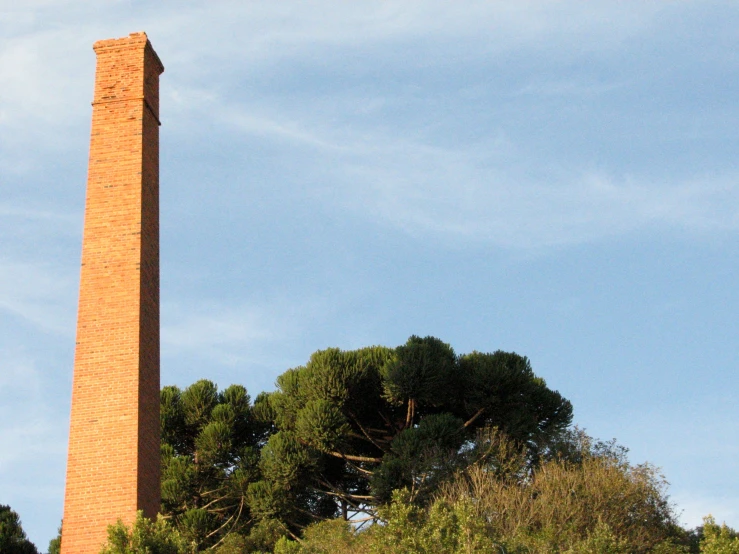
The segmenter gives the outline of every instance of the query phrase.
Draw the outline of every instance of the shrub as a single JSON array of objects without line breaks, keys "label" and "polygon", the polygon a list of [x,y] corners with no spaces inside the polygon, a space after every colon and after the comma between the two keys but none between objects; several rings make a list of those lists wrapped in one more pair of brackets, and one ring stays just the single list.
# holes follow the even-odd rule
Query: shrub
[{"label": "shrub", "polygon": [[165,520],[160,515],[155,522],[144,517],[142,512],[138,512],[135,522],[131,527],[126,526],[120,519],[115,525],[108,526],[108,539],[100,554],[189,554],[194,551],[187,543],[185,539]]}]

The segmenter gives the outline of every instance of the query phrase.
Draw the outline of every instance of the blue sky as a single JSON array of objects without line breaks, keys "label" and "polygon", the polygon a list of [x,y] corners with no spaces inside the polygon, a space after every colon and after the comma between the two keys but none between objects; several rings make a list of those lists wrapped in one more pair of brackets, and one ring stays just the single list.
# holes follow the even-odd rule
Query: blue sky
[{"label": "blue sky", "polygon": [[275,377],[321,348],[402,344],[410,334],[438,336],[460,352],[503,349],[529,356],[535,371],[574,403],[576,423],[598,437],[627,445],[633,463],[648,461],[662,468],[684,524],[695,526],[708,513],[739,528],[737,367],[739,234],[739,76],[739,6],[731,2],[575,2],[305,1],[301,2],[0,0],[0,502],[16,508],[31,539],[45,549],[62,515],[78,279],[96,41],[145,30],[167,69],[161,78],[162,383],[185,386],[201,378],[245,385],[252,394],[272,389]]}]

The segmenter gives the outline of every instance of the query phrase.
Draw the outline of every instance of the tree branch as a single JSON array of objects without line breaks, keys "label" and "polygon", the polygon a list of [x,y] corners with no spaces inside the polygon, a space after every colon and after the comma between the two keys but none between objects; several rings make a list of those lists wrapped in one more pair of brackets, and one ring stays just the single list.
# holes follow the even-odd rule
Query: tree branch
[{"label": "tree branch", "polygon": [[[332,496],[336,496],[342,498],[354,499],[359,500],[376,500],[375,496],[367,495],[357,495],[349,493],[343,492],[324,491],[326,490],[322,491],[322,493],[331,495]],[[326,485],[328,484],[321,481],[322,484]]]},{"label": "tree branch", "polygon": [[333,451],[326,451],[325,453],[335,457],[353,461],[362,462],[379,463],[383,462],[381,458],[370,457],[360,456],[351,455]]},{"label": "tree branch", "polygon": [[350,416],[354,422],[359,428],[367,439],[368,440],[381,451],[386,452],[386,450],[379,445],[370,435],[366,429],[362,426],[358,419],[351,411],[347,410],[347,412]]},{"label": "tree branch", "polygon": [[479,416],[483,414],[486,408],[484,407],[478,410],[468,421],[464,423],[464,427],[466,428],[472,424]]},{"label": "tree branch", "polygon": [[347,460],[347,463],[354,469],[363,474],[368,476],[372,476],[374,474],[373,472],[360,467],[357,465],[352,463]]},{"label": "tree branch", "polygon": [[378,415],[385,421],[386,427],[392,431],[389,436],[391,437],[394,436],[394,432],[396,434],[399,430],[395,424],[387,417],[381,412],[378,409]]},{"label": "tree branch", "polygon": [[405,424],[404,429],[406,429],[410,427],[412,423],[415,409],[414,399],[410,398],[408,400],[407,412]]},{"label": "tree branch", "polygon": [[227,493],[226,495],[216,498],[212,500],[206,504],[200,507],[203,509],[207,509],[212,505],[225,499],[229,496]]},{"label": "tree branch", "polygon": [[210,538],[213,535],[217,533],[227,525],[231,520],[234,516],[232,515],[219,527],[207,535],[206,534],[206,538]]}]

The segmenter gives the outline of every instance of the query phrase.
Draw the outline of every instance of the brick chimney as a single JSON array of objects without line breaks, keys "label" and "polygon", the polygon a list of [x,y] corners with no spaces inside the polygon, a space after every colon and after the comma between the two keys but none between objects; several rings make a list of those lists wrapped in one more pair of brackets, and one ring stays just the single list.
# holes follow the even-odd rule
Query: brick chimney
[{"label": "brick chimney", "polygon": [[160,359],[159,282],[159,77],[164,68],[144,33],[134,33],[124,38],[99,41],[94,46],[97,57],[82,253],[81,273],[63,526],[62,554],[98,553],[106,537],[107,526],[120,519],[128,525],[134,521],[137,509],[154,518],[160,506],[160,442],[159,419]]}]

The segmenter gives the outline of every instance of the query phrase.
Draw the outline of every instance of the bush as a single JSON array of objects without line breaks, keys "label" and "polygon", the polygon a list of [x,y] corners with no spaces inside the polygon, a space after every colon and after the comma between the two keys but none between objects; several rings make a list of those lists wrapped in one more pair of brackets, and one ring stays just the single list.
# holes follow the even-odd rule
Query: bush
[{"label": "bush", "polygon": [[703,537],[700,543],[700,552],[706,554],[739,554],[739,536],[737,536],[737,532],[723,524],[720,526],[716,524],[714,518],[710,515],[704,518],[703,533]]},{"label": "bush", "polygon": [[100,554],[188,554],[194,551],[177,531],[170,526],[160,515],[155,522],[143,516],[143,512],[139,511],[132,527],[128,527],[120,520],[114,525],[108,526],[108,539]]},{"label": "bush", "polygon": [[386,554],[467,553],[480,552],[594,554],[634,554],[650,552],[673,553],[688,551],[681,543],[685,534],[677,525],[665,492],[666,482],[656,469],[648,465],[631,466],[626,460],[625,450],[610,443],[597,443],[579,433],[576,456],[544,458],[538,466],[530,466],[523,448],[495,429],[489,429],[479,435],[473,448],[480,450],[478,461],[440,488],[426,508],[413,503],[409,491],[396,491],[390,504],[379,509],[380,522],[359,533],[345,522],[335,521],[314,525],[307,529],[301,542],[282,540],[280,554],[300,554],[371,552]]},{"label": "bush", "polygon": [[545,462],[525,480],[495,479],[488,468],[477,464],[461,475],[439,495],[439,499],[449,503],[470,501],[476,518],[488,522],[490,534],[509,546],[509,550],[523,549],[535,552],[649,552],[659,544],[679,533],[672,510],[665,493],[666,482],[656,469],[648,465],[633,466],[605,457],[587,457],[578,464],[555,460]]},{"label": "bush", "polygon": [[451,506],[440,500],[425,510],[410,502],[409,491],[396,491],[392,502],[380,510],[383,520],[364,531],[356,531],[350,523],[340,519],[325,521],[308,527],[300,543],[282,538],[276,545],[275,554],[354,554],[365,553],[388,554],[469,554],[493,552],[496,547],[495,542],[486,535],[484,522],[474,517],[470,506],[463,502]]}]

